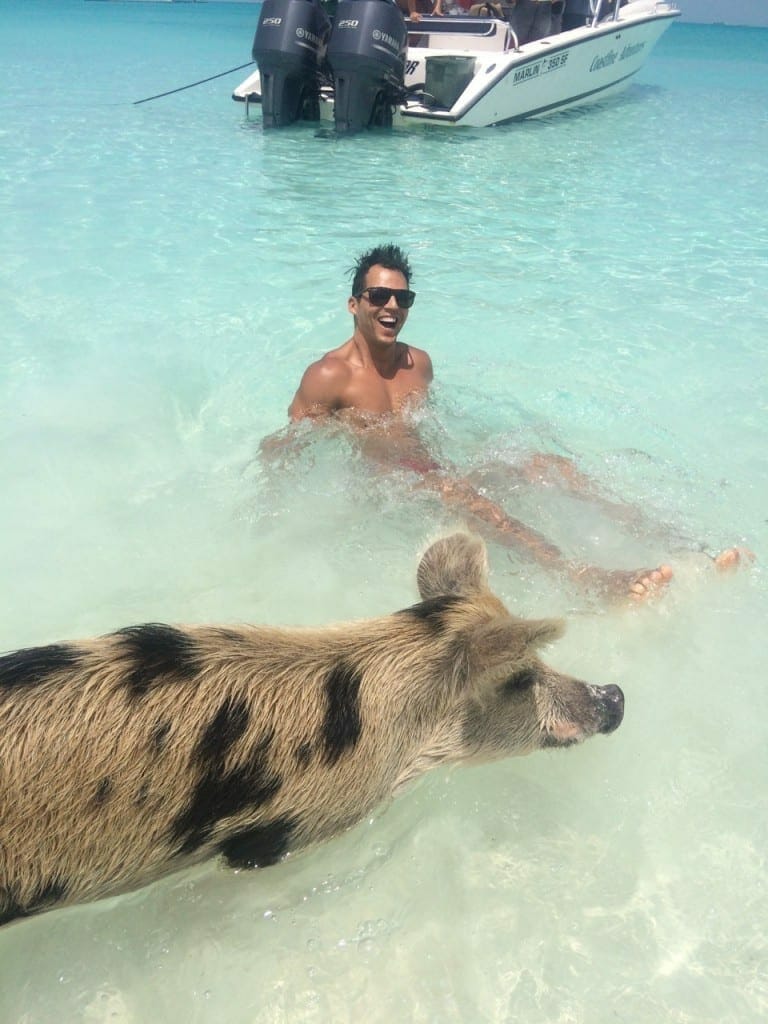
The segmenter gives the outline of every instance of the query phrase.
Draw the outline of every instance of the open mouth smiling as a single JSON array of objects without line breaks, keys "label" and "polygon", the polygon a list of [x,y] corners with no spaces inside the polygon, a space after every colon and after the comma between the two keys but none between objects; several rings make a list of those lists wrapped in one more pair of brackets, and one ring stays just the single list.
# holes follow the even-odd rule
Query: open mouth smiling
[{"label": "open mouth smiling", "polygon": [[383,314],[378,317],[378,321],[381,326],[388,330],[396,330],[400,321],[398,317],[393,314]]}]

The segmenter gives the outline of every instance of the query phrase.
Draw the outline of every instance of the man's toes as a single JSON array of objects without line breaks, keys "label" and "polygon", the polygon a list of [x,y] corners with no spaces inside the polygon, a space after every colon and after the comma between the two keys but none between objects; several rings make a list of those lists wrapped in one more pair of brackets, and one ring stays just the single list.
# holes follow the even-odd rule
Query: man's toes
[{"label": "man's toes", "polygon": [[632,600],[644,600],[667,585],[674,575],[671,566],[664,564],[653,570],[649,571],[634,580],[629,587],[629,595]]},{"label": "man's toes", "polygon": [[729,571],[737,568],[742,565],[746,565],[755,561],[755,555],[751,550],[741,547],[732,547],[725,550],[715,557],[714,561],[716,568],[720,571]]}]

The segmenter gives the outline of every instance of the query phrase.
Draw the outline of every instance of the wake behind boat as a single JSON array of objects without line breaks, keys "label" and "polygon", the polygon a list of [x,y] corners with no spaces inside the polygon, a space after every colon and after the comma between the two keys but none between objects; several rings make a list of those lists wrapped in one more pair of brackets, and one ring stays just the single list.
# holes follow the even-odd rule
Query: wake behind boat
[{"label": "wake behind boat", "polygon": [[333,24],[317,0],[264,0],[251,54],[260,68],[234,90],[233,99],[245,102],[247,116],[253,103],[261,103],[264,127],[277,127],[301,120],[333,122],[340,133],[374,126],[421,124],[480,127],[504,124],[598,101],[625,88],[645,63],[656,42],[681,12],[667,0],[628,0],[603,19],[603,0],[593,2],[594,14],[584,26],[520,45],[511,24],[499,17],[426,16],[416,23],[406,19],[391,0],[340,0]]}]

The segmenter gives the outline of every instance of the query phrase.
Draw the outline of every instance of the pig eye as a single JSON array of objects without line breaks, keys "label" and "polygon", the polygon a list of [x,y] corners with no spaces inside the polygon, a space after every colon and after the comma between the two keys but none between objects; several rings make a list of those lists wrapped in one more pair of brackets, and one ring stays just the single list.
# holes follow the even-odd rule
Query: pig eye
[{"label": "pig eye", "polygon": [[510,694],[522,692],[532,687],[536,678],[536,674],[532,668],[526,668],[515,673],[506,680],[503,685],[503,691]]}]

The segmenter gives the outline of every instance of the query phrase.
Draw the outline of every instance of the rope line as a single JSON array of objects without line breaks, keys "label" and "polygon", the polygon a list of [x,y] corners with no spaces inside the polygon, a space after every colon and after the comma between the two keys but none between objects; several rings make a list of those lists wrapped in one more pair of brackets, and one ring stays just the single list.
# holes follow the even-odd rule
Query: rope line
[{"label": "rope line", "polygon": [[234,72],[239,71],[256,63],[252,60],[244,64],[230,69],[184,86],[141,99],[137,101],[133,101],[133,105],[138,105],[155,99],[160,98],[206,83]]}]

